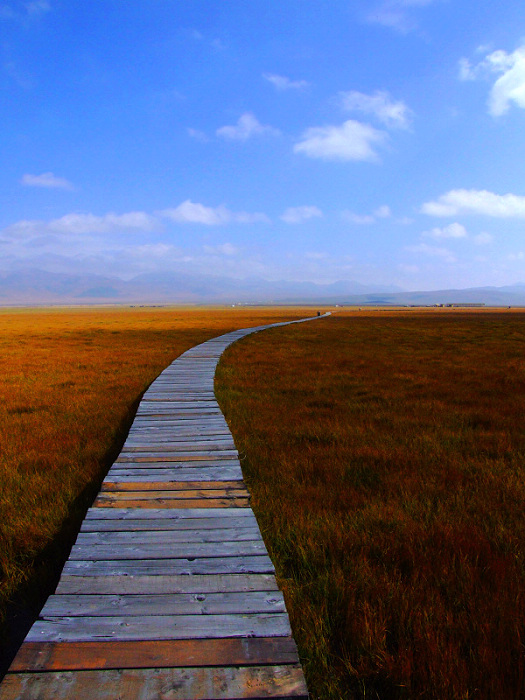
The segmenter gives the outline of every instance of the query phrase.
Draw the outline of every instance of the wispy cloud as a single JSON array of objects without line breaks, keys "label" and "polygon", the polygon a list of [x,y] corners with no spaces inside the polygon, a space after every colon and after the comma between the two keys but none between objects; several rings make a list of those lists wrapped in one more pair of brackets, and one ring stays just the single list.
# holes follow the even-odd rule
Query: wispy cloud
[{"label": "wispy cloud", "polygon": [[166,218],[176,223],[191,223],[212,226],[222,225],[230,223],[248,224],[253,223],[268,222],[269,220],[265,214],[259,213],[235,212],[230,210],[223,205],[213,208],[199,203],[195,203],[190,200],[186,200],[175,208],[162,210],[156,213],[161,217]]},{"label": "wispy cloud", "polygon": [[367,17],[367,20],[372,23],[376,23],[392,29],[402,34],[406,34],[417,29],[418,25],[413,12],[415,9],[424,7],[431,4],[436,0],[387,0],[370,12]]},{"label": "wispy cloud", "polygon": [[485,190],[475,190],[457,189],[448,192],[440,196],[437,200],[424,203],[421,208],[422,213],[439,217],[448,217],[460,215],[481,215],[499,218],[525,218],[525,197],[512,194],[499,195]]},{"label": "wispy cloud", "polygon": [[253,113],[245,112],[239,119],[236,125],[229,125],[221,127],[216,131],[217,136],[229,140],[245,141],[255,136],[274,135],[280,135],[280,131],[270,126],[261,124]]},{"label": "wispy cloud", "polygon": [[509,111],[512,102],[520,108],[525,109],[525,44],[512,53],[508,53],[502,50],[494,51],[485,56],[484,60],[473,64],[468,58],[462,58],[459,63],[459,79],[465,81],[488,77],[495,74],[500,75],[493,84],[489,94],[488,103],[488,112],[495,117],[499,117]]},{"label": "wispy cloud", "polygon": [[237,255],[239,252],[239,248],[228,242],[214,246],[204,245],[204,253],[211,255],[227,256],[229,257]]},{"label": "wispy cloud", "polygon": [[293,207],[287,208],[280,218],[286,223],[291,224],[298,224],[313,218],[319,218],[323,216],[322,212],[317,206],[301,206],[297,207]]},{"label": "wispy cloud", "polygon": [[342,107],[347,111],[356,111],[376,118],[388,128],[397,128],[408,129],[412,120],[413,113],[403,101],[393,99],[387,91],[377,91],[373,94],[369,95],[356,91],[340,92],[339,97]]},{"label": "wispy cloud", "polygon": [[192,128],[188,128],[187,131],[188,135],[193,139],[202,143],[210,142],[208,137],[207,134],[202,131]]},{"label": "wispy cloud", "polygon": [[432,257],[439,258],[449,263],[453,263],[457,262],[456,256],[447,248],[432,246],[425,243],[421,243],[413,246],[407,246],[406,250],[412,253],[419,254]]},{"label": "wispy cloud", "polygon": [[33,0],[25,2],[3,2],[0,6],[0,19],[11,20],[15,20],[23,22],[26,20],[35,19],[51,11],[51,3],[46,0]]},{"label": "wispy cloud", "polygon": [[66,236],[99,235],[132,231],[150,232],[159,228],[159,223],[156,218],[144,212],[130,212],[119,215],[111,212],[101,216],[90,214],[83,214],[71,213],[59,218],[48,221],[34,220],[23,220],[4,228],[1,232],[2,237],[18,239],[52,234]]},{"label": "wispy cloud", "polygon": [[302,154],[312,158],[327,160],[352,161],[378,161],[378,156],[374,147],[382,145],[387,141],[388,136],[385,132],[378,130],[367,124],[352,120],[348,120],[339,126],[333,126],[313,127],[306,130],[303,134],[301,139],[294,147],[294,152]]},{"label": "wispy cloud", "polygon": [[464,226],[458,223],[453,223],[442,228],[437,227],[422,233],[422,236],[437,239],[444,239],[448,238],[451,239],[463,238],[467,237],[467,232]]},{"label": "wispy cloud", "polygon": [[52,172],[45,172],[40,175],[24,174],[21,179],[21,184],[31,187],[55,189],[73,190],[74,188],[73,184],[65,178],[55,176]]},{"label": "wispy cloud", "polygon": [[375,223],[379,219],[384,219],[392,217],[392,213],[388,205],[381,205],[371,214],[358,214],[349,210],[345,210],[341,212],[341,217],[344,222],[357,225],[366,225]]},{"label": "wispy cloud", "polygon": [[274,74],[265,73],[262,77],[273,85],[278,91],[299,90],[303,90],[310,86],[306,80],[292,80],[285,76]]}]

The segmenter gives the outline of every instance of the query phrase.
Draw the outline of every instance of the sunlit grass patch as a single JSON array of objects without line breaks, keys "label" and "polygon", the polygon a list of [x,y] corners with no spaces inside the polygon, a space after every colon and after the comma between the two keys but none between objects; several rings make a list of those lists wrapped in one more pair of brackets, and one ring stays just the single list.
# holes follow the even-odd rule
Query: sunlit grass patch
[{"label": "sunlit grass patch", "polygon": [[219,368],[218,394],[241,452],[254,504],[290,606],[290,614],[314,698],[517,698],[525,696],[523,651],[525,559],[524,463],[525,453],[525,368],[524,363],[525,315],[518,313],[373,313],[337,316],[314,323],[276,329],[229,348]]}]

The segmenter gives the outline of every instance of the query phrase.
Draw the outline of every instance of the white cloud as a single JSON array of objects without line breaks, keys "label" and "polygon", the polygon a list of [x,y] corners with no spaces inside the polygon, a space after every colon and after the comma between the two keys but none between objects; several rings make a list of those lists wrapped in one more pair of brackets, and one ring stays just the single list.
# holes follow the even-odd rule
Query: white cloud
[{"label": "white cloud", "polygon": [[509,109],[512,102],[520,108],[525,109],[525,46],[522,46],[512,53],[508,53],[502,50],[498,50],[489,54],[480,62],[473,65],[467,58],[462,58],[459,63],[459,80],[475,80],[482,77],[494,74],[500,74],[491,88],[488,101],[488,110],[491,115],[497,117],[506,113]]},{"label": "white cloud", "polygon": [[129,230],[147,232],[155,231],[159,226],[158,221],[152,216],[143,212],[132,212],[119,215],[111,213],[101,216],[96,216],[92,214],[79,214],[73,213],[47,222],[36,220],[22,220],[2,230],[2,236],[13,239],[30,238],[38,235],[57,234],[67,236],[97,235],[124,232]]},{"label": "white cloud", "polygon": [[321,217],[323,216],[322,211],[315,206],[301,206],[297,207],[293,207],[287,208],[280,218],[288,224],[296,224],[301,223],[312,218]]},{"label": "white cloud", "polygon": [[354,161],[369,161],[373,162],[379,160],[373,147],[384,144],[388,137],[386,133],[378,130],[369,125],[352,120],[348,120],[340,126],[313,127],[306,130],[302,136],[302,140],[294,146],[294,152],[303,154],[309,157],[327,160]]},{"label": "white cloud", "polygon": [[431,4],[435,0],[387,0],[368,15],[368,22],[377,23],[395,30],[401,33],[405,34],[416,29],[417,25],[410,11],[412,8],[423,7]]},{"label": "white cloud", "polygon": [[52,172],[45,172],[40,175],[24,174],[21,180],[21,185],[37,187],[43,188],[58,189],[73,190],[74,188],[72,184],[65,178],[55,176]]},{"label": "white cloud", "polygon": [[388,218],[392,216],[392,214],[389,206],[387,205],[382,205],[375,210],[373,214],[375,218]]},{"label": "white cloud", "polygon": [[356,91],[349,92],[340,92],[340,97],[343,108],[348,111],[355,111],[374,116],[389,128],[400,128],[405,129],[409,127],[412,117],[412,112],[403,101],[394,101],[387,91],[377,91],[373,94],[369,95]]},{"label": "white cloud", "polygon": [[69,214],[64,216],[59,219],[52,220],[46,227],[50,230],[58,233],[69,234],[103,234],[123,231],[131,229],[142,231],[152,231],[156,229],[158,224],[154,217],[144,212],[131,212],[120,215],[109,213],[103,216],[97,216],[90,214]]},{"label": "white cloud", "polygon": [[21,3],[19,2],[15,3],[17,6],[15,10],[12,6],[12,4],[4,3],[0,6],[0,19],[4,19],[24,21],[26,18],[35,19],[51,10],[51,4],[46,0],[33,0]]},{"label": "white cloud", "polygon": [[238,248],[229,242],[215,246],[204,246],[204,251],[208,254],[214,255],[231,256],[237,255],[239,252]]},{"label": "white cloud", "polygon": [[232,212],[223,205],[213,208],[199,203],[195,203],[190,200],[187,200],[175,208],[168,209],[157,212],[159,216],[169,219],[174,222],[179,223],[194,223],[214,226],[232,223],[246,223],[244,224],[263,222],[268,222],[268,217],[260,213]]},{"label": "white cloud", "polygon": [[467,232],[464,226],[458,223],[453,223],[449,225],[442,228],[433,228],[432,230],[423,232],[422,236],[438,239],[449,238],[462,238],[467,237]]},{"label": "white cloud", "polygon": [[478,234],[473,237],[474,242],[478,245],[486,245],[490,244],[493,240],[493,236],[490,234],[486,232],[481,232],[483,233]]},{"label": "white cloud", "polygon": [[268,125],[262,125],[252,113],[247,112],[240,117],[236,125],[225,126],[220,128],[216,131],[217,136],[230,140],[236,140],[245,141],[254,136],[263,135],[277,135],[281,132]]},{"label": "white cloud", "polygon": [[199,130],[191,128],[188,128],[187,131],[188,135],[192,138],[199,142],[204,143],[208,142],[209,140],[208,136],[203,132]]},{"label": "white cloud", "polygon": [[516,261],[516,260],[521,261],[525,259],[525,253],[522,251],[518,251],[520,252],[508,254],[508,258],[509,260]]},{"label": "white cloud", "polygon": [[281,91],[292,90],[302,90],[308,87],[309,83],[304,80],[292,80],[285,76],[278,75],[265,73],[263,74],[263,78],[275,86],[277,90]]},{"label": "white cloud", "polygon": [[34,16],[43,14],[51,10],[51,4],[45,0],[33,0],[25,4],[26,11],[29,16]]},{"label": "white cloud", "polygon": [[435,246],[431,246],[425,243],[421,243],[413,246],[409,246],[405,249],[413,253],[427,255],[427,256],[440,258],[447,262],[452,263],[457,261],[454,255],[449,249]]},{"label": "white cloud", "polygon": [[360,215],[353,212],[349,210],[344,210],[346,211],[341,212],[341,218],[347,223],[360,225],[364,225],[371,224],[375,222],[375,217],[370,215]]},{"label": "white cloud", "polygon": [[525,218],[525,197],[512,194],[499,195],[485,190],[475,190],[457,189],[440,196],[436,201],[424,203],[421,209],[422,213],[440,217],[456,216],[462,214],[474,214],[502,218]]},{"label": "white cloud", "polygon": [[372,215],[363,215],[357,214],[349,210],[345,210],[341,212],[341,218],[346,222],[351,224],[364,225],[375,223],[379,219],[383,219],[390,218],[392,215],[389,205],[382,205],[374,211]]}]

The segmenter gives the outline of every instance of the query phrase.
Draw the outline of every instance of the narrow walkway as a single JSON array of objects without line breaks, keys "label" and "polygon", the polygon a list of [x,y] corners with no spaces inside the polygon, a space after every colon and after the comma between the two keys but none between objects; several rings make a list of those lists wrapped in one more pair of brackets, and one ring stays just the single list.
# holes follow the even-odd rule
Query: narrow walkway
[{"label": "narrow walkway", "polygon": [[93,507],[89,509],[56,589],[28,634],[0,688],[0,699],[183,700],[242,698],[309,698],[291,631],[283,597],[276,584],[273,567],[252,511],[233,439],[214,396],[213,383],[219,356],[232,342],[253,333],[285,322],[231,332],[192,348],[172,363],[145,392],[123,450],[109,472]]}]

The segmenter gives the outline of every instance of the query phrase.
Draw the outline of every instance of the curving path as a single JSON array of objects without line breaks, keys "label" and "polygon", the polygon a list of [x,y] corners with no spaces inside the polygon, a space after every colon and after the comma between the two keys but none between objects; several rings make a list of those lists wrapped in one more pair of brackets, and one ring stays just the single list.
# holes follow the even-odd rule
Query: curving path
[{"label": "curving path", "polygon": [[277,586],[274,571],[249,502],[234,441],[213,394],[215,369],[223,351],[234,341],[266,328],[311,320],[303,319],[236,331],[208,341],[183,353],[154,381],[144,395],[123,449],[108,473],[93,507],[89,509],[55,592],[48,600],[0,686],[0,699],[181,700],[241,698],[309,698],[291,631],[283,597]]}]

